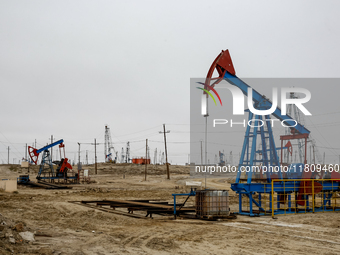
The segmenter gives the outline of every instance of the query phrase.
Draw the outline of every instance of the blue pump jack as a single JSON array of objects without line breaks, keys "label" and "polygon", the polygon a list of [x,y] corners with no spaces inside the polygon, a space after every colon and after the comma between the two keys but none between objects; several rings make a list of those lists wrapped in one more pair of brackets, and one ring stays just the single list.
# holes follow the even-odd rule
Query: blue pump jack
[{"label": "blue pump jack", "polygon": [[[274,182],[274,192],[280,192],[280,190],[285,190],[285,192],[298,192],[299,182],[280,182],[284,177],[282,171],[274,171],[276,166],[279,170],[282,165],[282,160],[280,166],[280,161],[275,144],[271,123],[271,116],[269,115],[257,115],[246,109],[249,114],[249,119],[253,124],[247,126],[239,163],[236,181],[230,186],[239,196],[239,214],[253,216],[257,216],[266,210],[261,205],[261,194],[265,193],[270,194],[272,187],[271,183],[272,179],[279,180]],[[240,89],[245,96],[248,96],[248,90],[252,92],[252,101],[256,110],[267,110],[272,108],[272,102],[266,97],[262,95],[236,76],[235,70],[228,50],[221,52],[217,57],[211,66],[204,84],[206,90],[212,90],[215,85],[224,80]],[[288,115],[283,115],[280,108],[278,106],[271,115],[279,120],[284,121],[286,126],[290,128],[292,135],[281,136],[281,161],[282,159],[283,141],[293,139],[305,139],[305,156],[307,149],[307,138],[309,137],[310,131],[302,125],[294,120]],[[263,167],[267,167],[266,178],[259,180],[262,183],[254,182],[255,173],[251,167],[259,164]],[[261,139],[262,146],[261,151],[262,158],[258,159],[255,154],[260,152],[256,148],[257,139]],[[244,211],[242,207],[242,197],[247,197],[249,200],[249,210]],[[339,190],[338,182],[330,186],[325,182],[322,189]],[[241,173],[246,171],[245,178],[241,179]],[[254,194],[258,194],[258,201],[253,198]],[[215,70],[219,77],[212,77]],[[259,210],[253,210],[253,205],[259,208]],[[307,164],[306,159],[304,164]]]}]

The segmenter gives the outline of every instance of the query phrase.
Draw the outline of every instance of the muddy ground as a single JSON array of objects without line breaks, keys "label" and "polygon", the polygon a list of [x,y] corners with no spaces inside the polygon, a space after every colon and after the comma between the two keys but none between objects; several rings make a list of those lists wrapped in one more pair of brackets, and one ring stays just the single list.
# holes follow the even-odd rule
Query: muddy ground
[{"label": "muddy ground", "polygon": [[[152,219],[143,217],[136,218],[105,212],[71,203],[68,201],[118,199],[146,199],[167,201],[172,202],[172,193],[188,192],[189,188],[185,186],[185,180],[190,180],[189,168],[184,166],[170,166],[171,180],[166,180],[165,166],[149,166],[147,180],[144,182],[144,166],[128,165],[99,164],[97,176],[92,166],[84,166],[90,171],[91,183],[74,185],[72,190],[49,190],[18,186],[18,192],[12,193],[0,192],[0,254],[140,254],[329,254],[339,254],[340,246],[340,215],[336,213],[305,214],[280,216],[273,220],[270,216],[256,217],[237,216],[237,219],[221,221],[206,221],[191,219],[172,219],[174,217],[156,216]],[[20,168],[2,164],[0,168],[0,178],[14,179],[19,175]],[[230,179],[213,179],[207,178],[207,188],[230,190]],[[234,193],[230,192],[231,209],[236,212],[238,201]],[[27,241],[19,234],[25,232],[35,233],[34,240]],[[35,179],[37,168],[31,168],[31,180]],[[193,205],[193,200],[189,201]]]}]

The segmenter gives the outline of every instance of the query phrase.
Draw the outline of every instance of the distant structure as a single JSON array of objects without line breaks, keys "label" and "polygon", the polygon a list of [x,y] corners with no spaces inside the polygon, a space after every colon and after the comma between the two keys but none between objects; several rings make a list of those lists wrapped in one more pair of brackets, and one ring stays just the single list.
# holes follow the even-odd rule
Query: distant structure
[{"label": "distant structure", "polygon": [[162,152],[161,157],[161,164],[165,164],[165,157],[164,152]]},{"label": "distant structure", "polygon": [[114,152],[114,148],[112,142],[110,129],[106,124],[105,129],[105,139],[104,148],[105,158],[105,162],[113,162],[112,155],[112,153],[111,148]]},{"label": "distant structure", "polygon": [[124,149],[122,146],[121,157],[120,163],[124,163],[124,159],[125,157],[124,153]]},{"label": "distant structure", "polygon": [[223,150],[223,152],[219,151],[219,165],[221,166],[225,166],[226,164],[225,155]]},{"label": "distant structure", "polygon": [[153,162],[156,166],[157,162],[157,147],[154,152],[154,162]]},{"label": "distant structure", "polygon": [[158,159],[159,164],[162,164],[162,153],[160,149],[159,154],[159,161]]},{"label": "distant structure", "polygon": [[[294,152],[295,156],[293,160],[292,149],[291,151],[287,150],[284,151],[284,159],[285,163],[289,164],[294,163],[299,163],[304,162],[305,147],[305,143],[304,139],[296,139],[297,141],[297,151]],[[288,105],[287,106],[287,115],[291,116],[291,117],[299,123],[305,125],[305,122],[303,116],[298,108],[295,104],[290,104]],[[308,142],[312,145],[310,145],[310,153],[313,153],[313,156],[310,156],[310,163],[316,163],[315,156],[317,159],[318,163],[322,163],[323,160],[314,140],[310,134]],[[298,94],[291,92],[290,95],[290,99],[299,98]],[[290,133],[290,129],[286,127],[285,134],[285,135],[289,135]],[[298,159],[297,156],[297,152],[298,154]]]},{"label": "distant structure", "polygon": [[146,164],[150,164],[150,159],[146,159],[142,157],[140,158],[133,158],[132,161],[133,164],[142,164],[142,165]]},{"label": "distant structure", "polygon": [[131,143],[127,142],[126,151],[125,159],[125,163],[130,163],[131,160],[130,155],[130,144]]}]

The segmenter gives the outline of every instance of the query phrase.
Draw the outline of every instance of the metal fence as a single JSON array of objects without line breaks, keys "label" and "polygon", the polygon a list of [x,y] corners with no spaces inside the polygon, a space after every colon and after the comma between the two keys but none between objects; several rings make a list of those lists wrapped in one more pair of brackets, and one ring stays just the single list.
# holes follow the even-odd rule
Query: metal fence
[{"label": "metal fence", "polygon": [[261,187],[262,192],[257,192],[252,194],[245,193],[240,195],[239,199],[240,213],[247,214],[252,216],[257,215],[272,215],[270,216],[279,215],[305,213],[331,212],[340,211],[340,179],[273,179],[271,183],[255,184]]},{"label": "metal fence", "polygon": [[[272,185],[270,198],[271,198],[270,204],[272,216],[276,214],[301,213],[312,213],[321,212],[340,211],[340,192],[339,185],[340,179],[289,179],[284,180],[272,180],[271,185]],[[280,182],[283,184],[281,188],[275,187],[275,182]]]}]

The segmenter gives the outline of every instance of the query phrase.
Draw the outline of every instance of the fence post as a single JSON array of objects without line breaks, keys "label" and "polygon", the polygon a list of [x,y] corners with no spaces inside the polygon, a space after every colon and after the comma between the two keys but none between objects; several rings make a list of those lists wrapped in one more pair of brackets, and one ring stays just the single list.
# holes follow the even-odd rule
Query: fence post
[{"label": "fence post", "polygon": [[271,204],[272,214],[272,218],[274,218],[274,181],[272,178],[271,183]]}]

